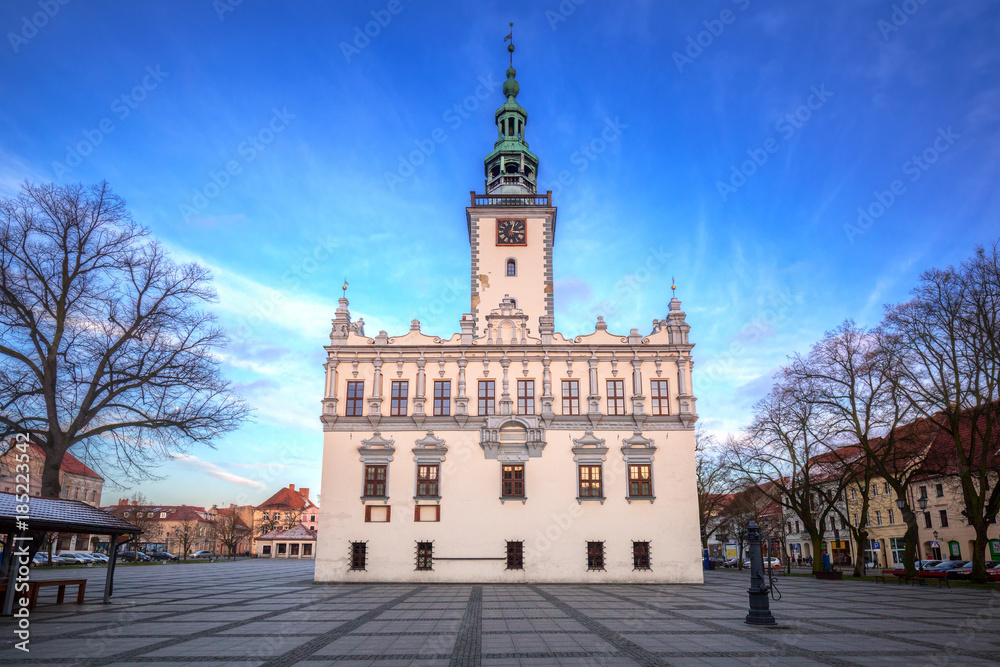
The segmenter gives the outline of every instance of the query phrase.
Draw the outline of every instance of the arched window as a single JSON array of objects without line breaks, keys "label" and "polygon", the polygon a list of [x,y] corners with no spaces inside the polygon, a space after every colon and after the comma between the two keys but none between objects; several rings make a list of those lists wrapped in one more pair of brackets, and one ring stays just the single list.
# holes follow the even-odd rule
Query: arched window
[{"label": "arched window", "polygon": [[516,267],[516,259],[511,258],[506,261],[506,276],[517,276]]}]

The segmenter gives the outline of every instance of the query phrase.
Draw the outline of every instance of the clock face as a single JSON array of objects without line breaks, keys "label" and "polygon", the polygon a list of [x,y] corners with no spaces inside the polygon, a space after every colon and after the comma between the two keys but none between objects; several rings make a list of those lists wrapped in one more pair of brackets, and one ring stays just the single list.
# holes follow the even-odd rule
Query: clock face
[{"label": "clock face", "polygon": [[497,245],[506,246],[526,245],[526,219],[497,219]]}]

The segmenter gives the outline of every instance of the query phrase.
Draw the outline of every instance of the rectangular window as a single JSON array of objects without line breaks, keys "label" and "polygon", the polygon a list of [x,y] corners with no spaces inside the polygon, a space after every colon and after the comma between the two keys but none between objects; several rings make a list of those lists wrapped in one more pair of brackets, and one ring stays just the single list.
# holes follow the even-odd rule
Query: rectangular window
[{"label": "rectangular window", "polygon": [[524,497],[525,493],[524,465],[507,464],[502,466],[502,497]]},{"label": "rectangular window", "polygon": [[669,415],[668,380],[651,380],[651,413],[654,415]]},{"label": "rectangular window", "polygon": [[517,380],[517,414],[526,415],[535,415],[534,380]]},{"label": "rectangular window", "polygon": [[851,499],[852,501],[856,500],[856,489],[852,488],[851,489]]},{"label": "rectangular window", "polygon": [[650,542],[637,542],[633,541],[633,570],[647,570],[651,569],[650,562]]},{"label": "rectangular window", "polygon": [[901,564],[904,562],[905,538],[901,537],[893,537],[889,539],[889,545],[893,560],[895,564]]},{"label": "rectangular window", "polygon": [[921,498],[927,498],[927,487],[925,486],[920,486],[919,488],[919,492],[918,497]]},{"label": "rectangular window", "polygon": [[875,514],[876,516],[876,525],[881,526],[882,524],[882,514],[880,510],[876,510]]},{"label": "rectangular window", "polygon": [[578,465],[579,485],[579,497],[602,497],[601,465]]},{"label": "rectangular window", "polygon": [[366,570],[366,566],[367,544],[364,542],[351,542],[351,562],[350,569],[353,570],[362,571]]},{"label": "rectangular window", "polygon": [[943,484],[939,483],[935,484],[935,491],[936,497],[940,498],[944,496]]},{"label": "rectangular window", "polygon": [[392,381],[390,411],[390,416],[407,416],[408,381]]},{"label": "rectangular window", "polygon": [[933,528],[932,520],[932,516],[930,512],[923,512],[924,518],[925,528]]},{"label": "rectangular window", "polygon": [[263,545],[262,548],[262,554],[265,555],[271,555],[271,545]]},{"label": "rectangular window", "polygon": [[433,558],[433,544],[430,542],[418,542],[417,545],[416,566],[416,570],[421,571],[428,571],[432,570]]},{"label": "rectangular window", "polygon": [[480,416],[495,415],[495,382],[492,380],[480,380],[478,384],[478,403]]},{"label": "rectangular window", "polygon": [[386,497],[386,485],[387,465],[365,465],[365,472],[364,497]]},{"label": "rectangular window", "polygon": [[604,570],[604,542],[599,541],[597,542],[587,542],[587,556],[588,570]]},{"label": "rectangular window", "polygon": [[612,415],[625,415],[625,410],[624,384],[623,380],[607,380],[607,414]]},{"label": "rectangular window", "polygon": [[523,570],[523,542],[519,541],[508,541],[506,544],[506,569],[511,570]]},{"label": "rectangular window", "polygon": [[873,484],[872,486],[871,493],[872,497],[878,497],[879,495],[879,488],[877,484]]},{"label": "rectangular window", "polygon": [[939,510],[940,527],[944,528],[949,526],[947,510]]},{"label": "rectangular window", "polygon": [[439,497],[439,485],[438,481],[439,469],[439,465],[417,465],[417,490],[416,495],[419,497]]},{"label": "rectangular window", "polygon": [[567,415],[580,415],[579,398],[579,380],[562,380],[562,414]]},{"label": "rectangular window", "polygon": [[894,510],[890,509],[888,511],[888,521],[889,525],[894,525],[895,523]]},{"label": "rectangular window", "polygon": [[800,522],[801,521],[797,520],[795,522],[795,532],[797,533],[801,532],[800,526]]},{"label": "rectangular window", "polygon": [[283,555],[287,554],[287,543],[278,543],[277,548],[277,554],[279,555]]},{"label": "rectangular window", "polygon": [[651,478],[651,464],[629,464],[628,468],[629,482],[629,493],[630,497],[652,497]]},{"label": "rectangular window", "polygon": [[290,555],[295,555],[295,556],[299,555],[299,551],[300,545],[297,543],[292,543],[290,546],[291,550]]},{"label": "rectangular window", "polygon": [[363,412],[364,381],[348,381],[347,386],[346,416],[362,416]]},{"label": "rectangular window", "polygon": [[444,381],[439,380],[434,382],[434,391],[433,416],[450,416],[451,381]]},{"label": "rectangular window", "polygon": [[854,523],[855,527],[859,527],[860,524],[859,519],[859,515],[858,513],[854,513]]},{"label": "rectangular window", "polygon": [[303,556],[311,556],[312,554],[312,544],[303,544],[302,549]]},{"label": "rectangular window", "polygon": [[884,492],[886,496],[890,495],[890,486],[888,482],[884,482]]}]

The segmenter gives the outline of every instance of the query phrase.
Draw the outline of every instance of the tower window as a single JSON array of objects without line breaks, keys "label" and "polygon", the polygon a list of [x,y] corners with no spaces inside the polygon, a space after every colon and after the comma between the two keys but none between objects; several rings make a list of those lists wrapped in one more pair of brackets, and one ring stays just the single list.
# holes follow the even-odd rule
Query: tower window
[{"label": "tower window", "polygon": [[517,276],[516,265],[516,261],[512,258],[507,260],[506,265],[506,275],[512,277]]}]

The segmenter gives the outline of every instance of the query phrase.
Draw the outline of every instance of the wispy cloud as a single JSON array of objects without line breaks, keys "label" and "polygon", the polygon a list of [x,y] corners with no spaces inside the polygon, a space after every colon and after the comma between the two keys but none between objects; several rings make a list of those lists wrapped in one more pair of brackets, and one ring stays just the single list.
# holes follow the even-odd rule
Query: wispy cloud
[{"label": "wispy cloud", "polygon": [[172,454],[171,458],[179,461],[191,467],[204,472],[212,476],[234,484],[247,486],[258,489],[264,489],[265,485],[257,481],[228,472],[222,469],[217,465],[189,454]]}]

